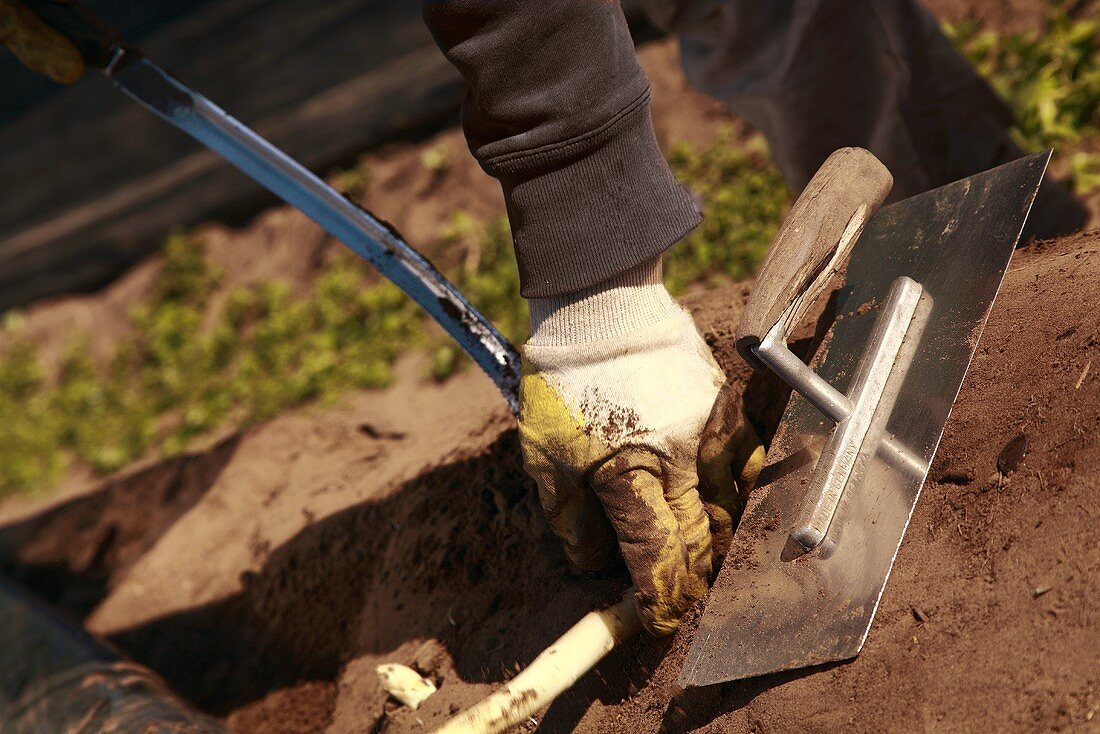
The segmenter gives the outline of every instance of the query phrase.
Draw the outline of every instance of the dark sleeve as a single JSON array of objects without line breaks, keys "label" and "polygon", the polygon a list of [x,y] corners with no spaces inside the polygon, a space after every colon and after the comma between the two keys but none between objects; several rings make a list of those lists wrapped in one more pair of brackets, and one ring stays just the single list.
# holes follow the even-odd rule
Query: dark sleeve
[{"label": "dark sleeve", "polygon": [[468,143],[484,170],[500,181],[512,229],[524,298],[556,296],[596,284],[662,253],[697,224],[700,216],[688,192],[675,181],[657,144],[650,117],[648,81],[639,65],[620,5],[606,0],[426,0],[422,12],[436,42],[469,83],[461,117]]}]

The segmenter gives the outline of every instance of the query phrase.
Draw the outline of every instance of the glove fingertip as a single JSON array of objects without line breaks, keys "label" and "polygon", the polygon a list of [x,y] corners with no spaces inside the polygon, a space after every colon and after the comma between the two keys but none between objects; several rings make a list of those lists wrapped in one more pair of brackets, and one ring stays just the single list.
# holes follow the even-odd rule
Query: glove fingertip
[{"label": "glove fingertip", "polygon": [[54,65],[46,71],[47,75],[56,82],[67,85],[72,84],[80,80],[84,74],[86,70],[83,60],[78,57],[77,59],[69,59],[64,63]]},{"label": "glove fingertip", "polygon": [[650,598],[646,600],[640,592],[635,595],[635,600],[643,627],[650,633],[656,636],[661,637],[670,635],[676,631],[680,624],[680,615],[675,613],[658,600]]},{"label": "glove fingertip", "polygon": [[613,547],[607,543],[593,543],[582,545],[571,545],[563,541],[563,549],[570,564],[580,571],[589,572],[598,571],[606,567],[611,558]]},{"label": "glove fingertip", "polygon": [[655,636],[666,636],[678,630],[683,615],[692,605],[708,593],[710,568],[708,567],[699,575],[690,572],[679,577],[674,588],[664,590],[660,587],[652,588],[648,591],[638,588],[635,593],[635,600],[643,627]]},{"label": "glove fingertip", "polygon": [[765,464],[766,458],[766,452],[763,446],[759,442],[745,461],[740,471],[740,478],[742,486],[746,492],[754,486]]}]

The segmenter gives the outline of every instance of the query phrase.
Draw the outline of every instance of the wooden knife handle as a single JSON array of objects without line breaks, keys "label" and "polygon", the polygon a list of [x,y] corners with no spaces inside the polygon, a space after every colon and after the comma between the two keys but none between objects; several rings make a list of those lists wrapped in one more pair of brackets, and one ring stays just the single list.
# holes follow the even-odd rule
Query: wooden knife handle
[{"label": "wooden knife handle", "polygon": [[101,20],[91,10],[78,0],[23,0],[24,4],[29,8],[45,23],[70,39],[80,52],[88,66],[95,68],[106,68],[113,58],[115,48],[124,43],[120,34]]},{"label": "wooden knife handle", "polygon": [[866,223],[882,203],[892,187],[893,179],[886,167],[870,152],[861,148],[840,148],[829,156],[799,196],[782,225],[760,269],[736,334],[736,345],[741,355],[754,367],[762,367],[752,350],[778,322],[783,321],[785,335],[802,319],[843,263]]}]

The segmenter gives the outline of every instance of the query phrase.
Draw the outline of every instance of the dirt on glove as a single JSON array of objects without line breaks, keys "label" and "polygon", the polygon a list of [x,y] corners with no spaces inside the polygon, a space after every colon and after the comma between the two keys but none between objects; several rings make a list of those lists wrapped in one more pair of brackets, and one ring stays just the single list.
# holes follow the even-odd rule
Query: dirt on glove
[{"label": "dirt on glove", "polygon": [[[610,601],[626,584],[621,566],[599,578],[573,576],[539,513],[531,482],[523,475],[514,425],[489,382],[470,369],[442,385],[424,385],[412,365],[390,391],[357,395],[336,409],[311,408],[255,427],[204,452],[139,468],[50,506],[8,510],[0,531],[0,567],[161,674],[184,696],[241,732],[397,732],[429,730],[500,685],[593,606]],[[1100,731],[1100,608],[1096,603],[1100,573],[1100,438],[1100,233],[1094,232],[1017,251],[950,421],[864,650],[856,661],[680,693],[674,683],[695,625],[692,617],[672,639],[635,638],[537,717],[543,731],[615,732],[696,731]],[[723,366],[748,388],[750,412],[764,430],[772,429],[783,404],[773,387],[754,379],[733,352],[732,336],[748,287],[736,286],[687,299]],[[381,662],[408,663],[436,681],[440,691],[413,712],[385,698],[373,670]]]}]

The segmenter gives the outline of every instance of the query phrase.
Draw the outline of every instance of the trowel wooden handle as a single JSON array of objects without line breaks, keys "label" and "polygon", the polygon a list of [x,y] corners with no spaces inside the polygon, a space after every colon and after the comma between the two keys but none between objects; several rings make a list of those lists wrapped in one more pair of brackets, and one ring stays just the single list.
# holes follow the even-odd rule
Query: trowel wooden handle
[{"label": "trowel wooden handle", "polygon": [[780,320],[784,325],[784,337],[799,322],[843,263],[867,221],[883,202],[892,187],[892,176],[882,163],[869,151],[859,148],[842,148],[830,155],[800,195],[782,225],[762,265],[736,334],[737,349],[753,367],[762,366],[751,351]]}]

